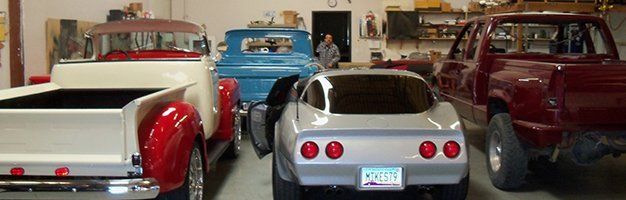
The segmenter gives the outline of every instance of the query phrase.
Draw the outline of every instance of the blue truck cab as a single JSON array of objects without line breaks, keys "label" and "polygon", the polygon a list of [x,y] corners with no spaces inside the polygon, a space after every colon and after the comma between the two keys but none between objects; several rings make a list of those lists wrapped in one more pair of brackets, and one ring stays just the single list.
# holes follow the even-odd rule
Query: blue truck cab
[{"label": "blue truck cab", "polygon": [[217,64],[219,76],[223,78],[236,78],[240,84],[241,90],[241,98],[243,110],[247,110],[248,103],[252,101],[264,101],[272,87],[278,78],[299,74],[300,78],[304,78],[312,76],[321,66],[315,63],[314,59],[311,35],[307,31],[291,29],[236,29],[228,31],[225,35],[226,51],[222,52],[222,58]]}]

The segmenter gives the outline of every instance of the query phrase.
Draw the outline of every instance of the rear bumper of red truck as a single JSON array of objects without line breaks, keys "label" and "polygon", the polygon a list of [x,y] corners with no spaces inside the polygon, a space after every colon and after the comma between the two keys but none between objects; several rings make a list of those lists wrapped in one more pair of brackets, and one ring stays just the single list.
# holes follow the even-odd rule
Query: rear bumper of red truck
[{"label": "rear bumper of red truck", "polygon": [[513,120],[513,125],[518,136],[525,141],[539,148],[551,146],[562,142],[564,133],[577,133],[594,131],[611,133],[618,132],[622,132],[626,133],[626,125],[622,124],[594,124],[568,123],[564,122],[559,125],[552,125],[520,120]]},{"label": "rear bumper of red truck", "polygon": [[513,125],[518,135],[527,142],[528,142],[538,147],[546,147],[551,145],[561,143],[563,133],[565,130],[563,127],[544,124],[532,122],[521,120],[514,120]]}]

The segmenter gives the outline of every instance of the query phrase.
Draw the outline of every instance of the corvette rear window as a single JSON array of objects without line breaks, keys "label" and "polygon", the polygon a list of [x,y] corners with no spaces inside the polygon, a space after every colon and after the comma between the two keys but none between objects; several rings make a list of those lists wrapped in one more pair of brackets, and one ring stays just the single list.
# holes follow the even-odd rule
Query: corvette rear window
[{"label": "corvette rear window", "polygon": [[318,79],[311,83],[303,95],[303,100],[308,104],[321,110],[337,114],[387,114],[420,113],[426,111],[433,105],[434,99],[430,90],[426,83],[420,79],[414,77],[397,75],[343,75],[341,76],[332,76]]}]

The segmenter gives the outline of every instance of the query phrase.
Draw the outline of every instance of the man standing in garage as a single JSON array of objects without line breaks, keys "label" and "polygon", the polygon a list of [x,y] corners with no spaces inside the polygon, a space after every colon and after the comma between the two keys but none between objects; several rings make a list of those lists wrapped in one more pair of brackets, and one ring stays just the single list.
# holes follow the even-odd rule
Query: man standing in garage
[{"label": "man standing in garage", "polygon": [[329,68],[338,68],[338,62],[340,59],[340,55],[339,48],[333,42],[333,36],[329,34],[326,34],[323,42],[320,43],[317,48],[315,52],[319,54],[319,61],[324,67]]}]

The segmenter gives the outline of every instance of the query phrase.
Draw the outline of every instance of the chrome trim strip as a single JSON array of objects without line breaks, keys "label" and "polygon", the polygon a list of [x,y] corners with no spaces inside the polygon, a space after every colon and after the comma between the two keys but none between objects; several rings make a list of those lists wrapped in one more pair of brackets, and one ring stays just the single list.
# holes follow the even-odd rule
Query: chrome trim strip
[{"label": "chrome trim strip", "polygon": [[139,178],[137,179],[120,179],[98,180],[6,180],[0,180],[0,199],[151,199],[156,197],[159,193],[160,187],[155,178],[147,178],[143,179]]}]

